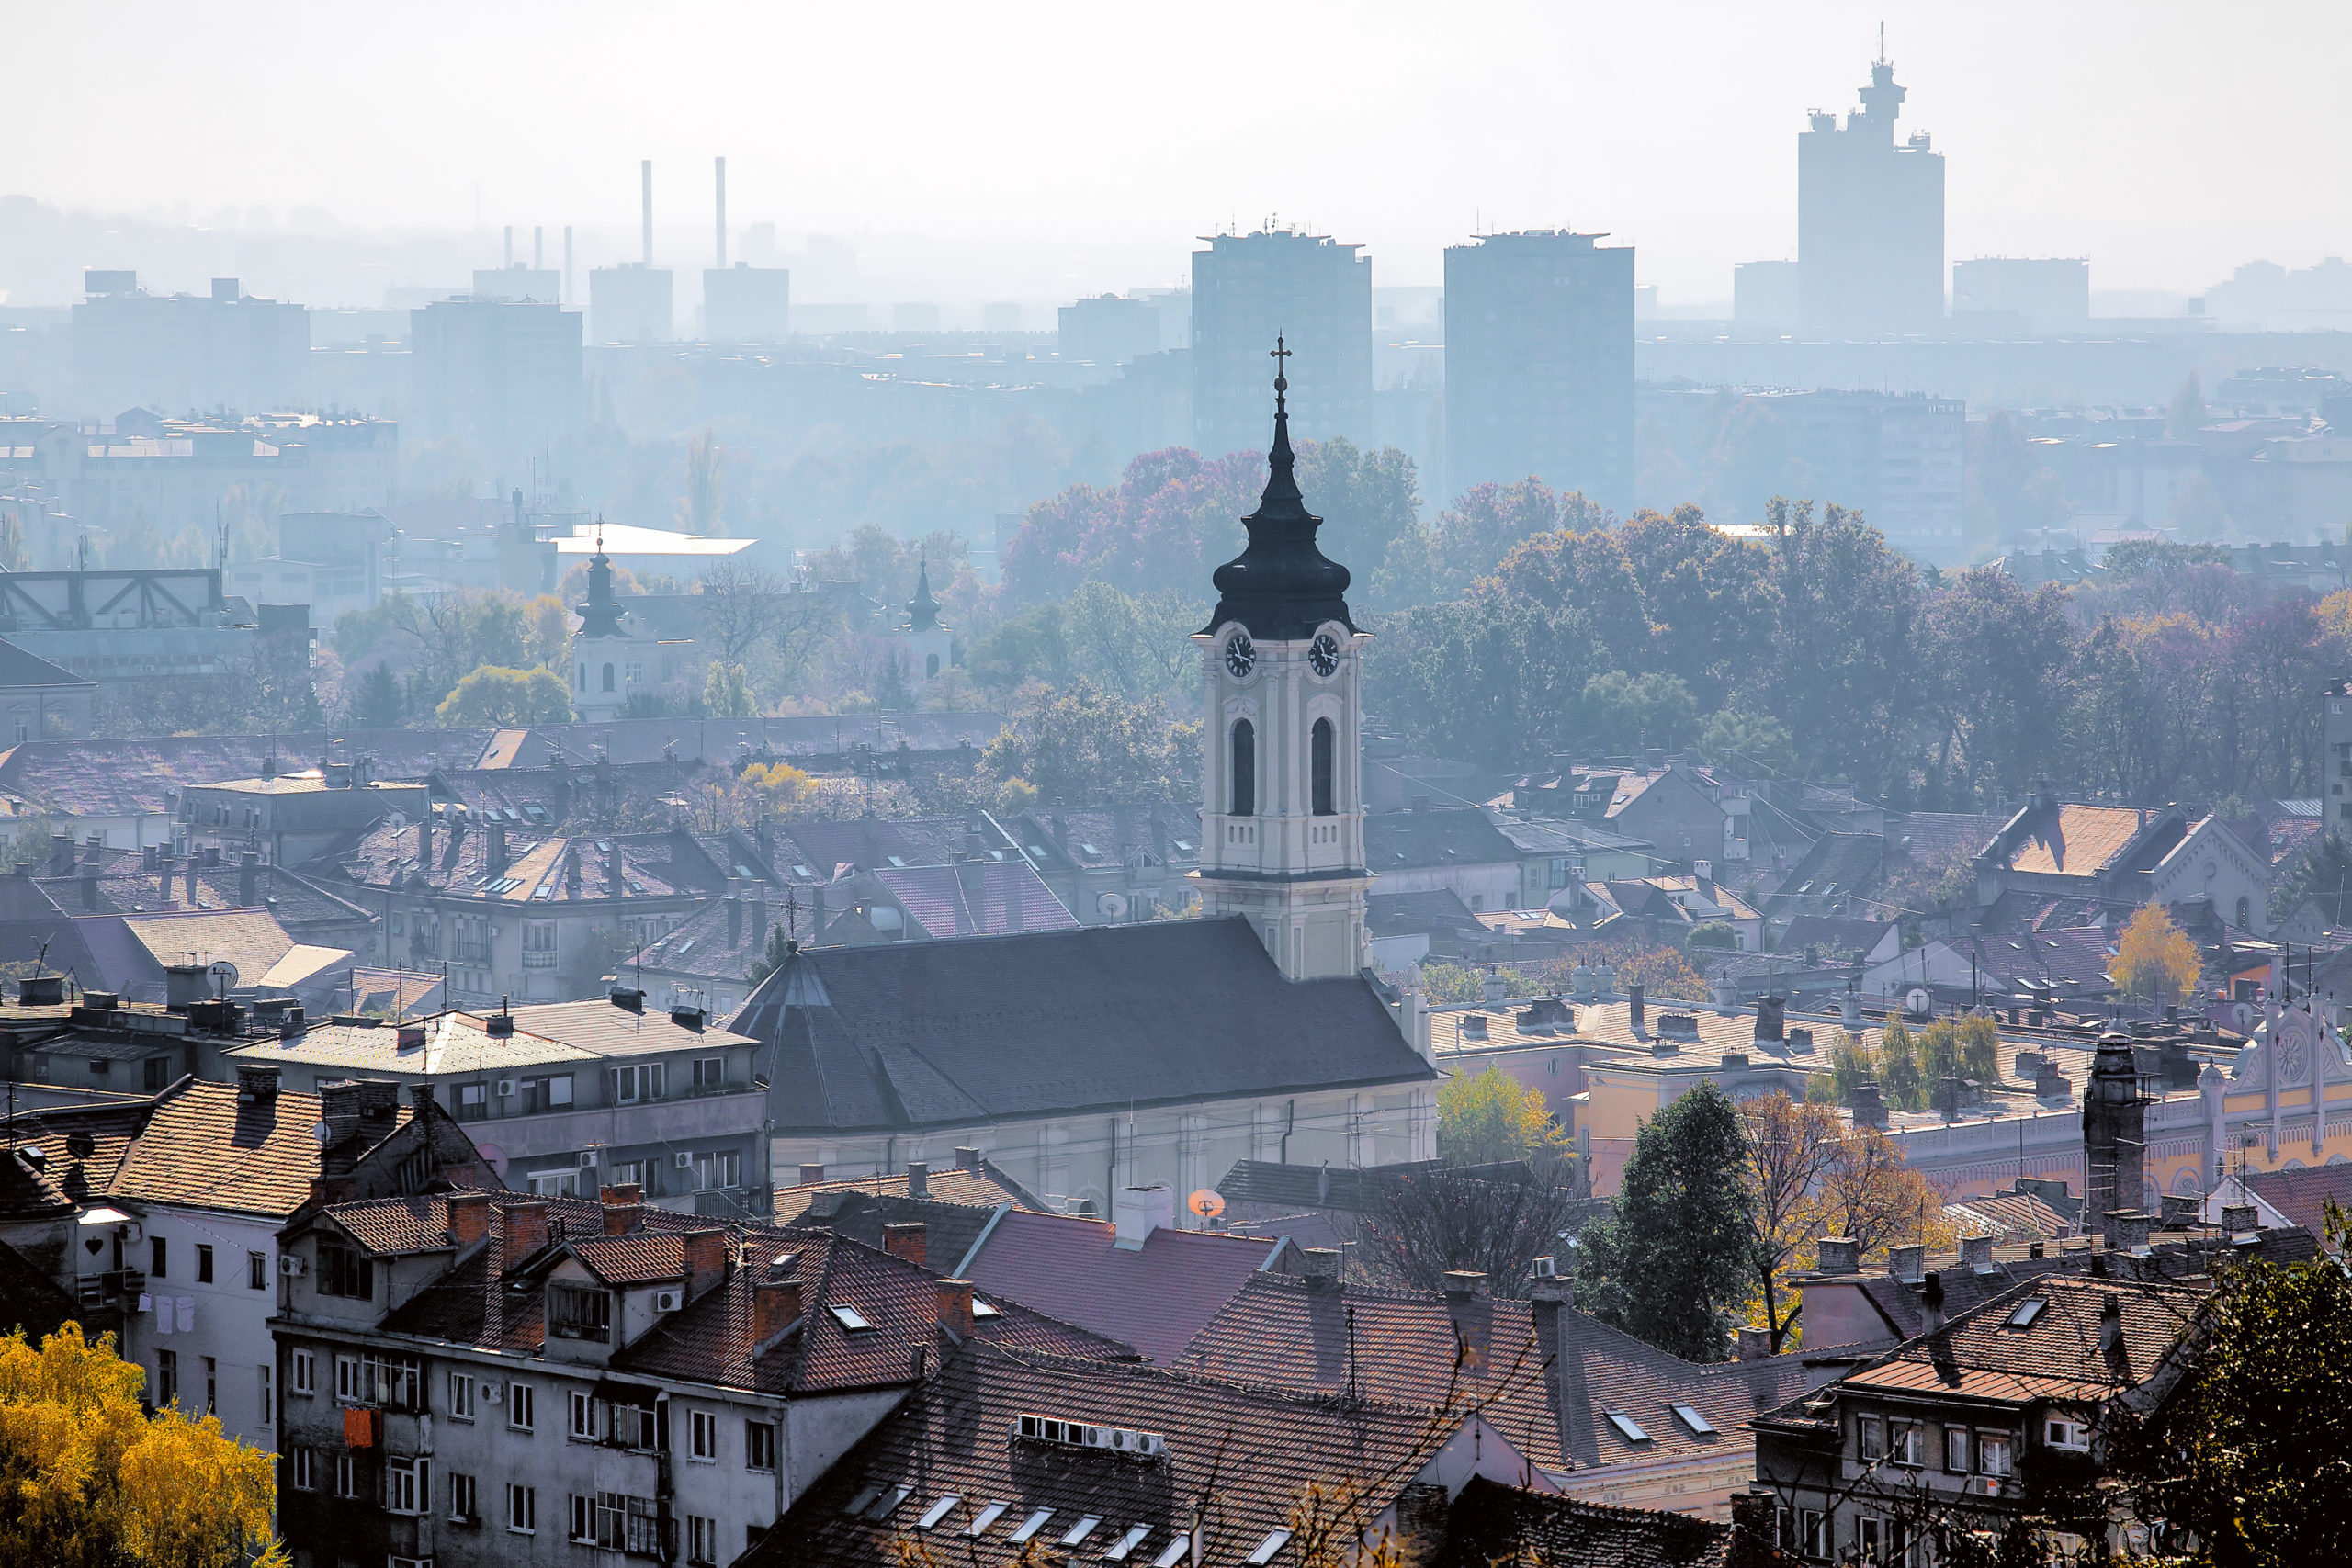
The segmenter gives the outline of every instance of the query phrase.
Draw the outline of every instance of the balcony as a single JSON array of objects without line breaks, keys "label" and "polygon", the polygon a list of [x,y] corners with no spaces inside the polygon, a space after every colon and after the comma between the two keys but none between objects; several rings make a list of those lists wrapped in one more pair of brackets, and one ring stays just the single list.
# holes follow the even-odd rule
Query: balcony
[{"label": "balcony", "polygon": [[522,966],[526,969],[551,969],[558,965],[559,954],[552,951],[526,950],[522,955]]},{"label": "balcony", "polygon": [[757,1134],[765,1121],[766,1091],[741,1087],[724,1092],[638,1102],[621,1106],[572,1107],[534,1114],[503,1116],[466,1125],[477,1141],[496,1145],[511,1159],[529,1159],[598,1145],[617,1146],[707,1141]]}]

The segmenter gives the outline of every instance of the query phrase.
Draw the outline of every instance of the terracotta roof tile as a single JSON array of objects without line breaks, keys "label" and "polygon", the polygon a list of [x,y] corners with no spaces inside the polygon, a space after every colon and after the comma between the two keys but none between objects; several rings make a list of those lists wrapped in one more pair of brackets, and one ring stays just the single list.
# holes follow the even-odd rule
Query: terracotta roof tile
[{"label": "terracotta roof tile", "polygon": [[620,1286],[653,1283],[682,1280],[685,1274],[684,1241],[683,1235],[638,1233],[588,1237],[571,1243],[571,1253],[606,1284]]},{"label": "terracotta roof tile", "polygon": [[1552,1565],[1589,1564],[1611,1568],[1719,1568],[1730,1560],[1731,1527],[1688,1515],[1613,1506],[1501,1484],[1475,1475],[1454,1499],[1448,1514],[1446,1544],[1430,1562],[1430,1568],[1491,1568],[1526,1563]]},{"label": "terracotta roof tile", "polygon": [[2054,807],[2040,807],[2026,826],[2026,836],[2009,857],[2009,869],[2021,873],[2090,877],[2113,862],[2142,829],[2145,814],[2132,807],[2061,803]]},{"label": "terracotta roof tile", "polygon": [[364,1247],[378,1256],[402,1256],[452,1248],[453,1245],[447,1232],[447,1200],[438,1197],[409,1197],[336,1205],[330,1212],[330,1218]]},{"label": "terracotta roof tile", "polygon": [[[312,1131],[321,1120],[321,1100],[314,1094],[283,1090],[272,1100],[250,1104],[241,1101],[236,1085],[191,1080],[158,1098],[153,1112],[124,1158],[108,1190],[112,1196],[288,1216],[310,1197],[311,1179],[320,1173],[320,1151]],[[405,1122],[413,1111],[403,1103],[387,1132]]]}]

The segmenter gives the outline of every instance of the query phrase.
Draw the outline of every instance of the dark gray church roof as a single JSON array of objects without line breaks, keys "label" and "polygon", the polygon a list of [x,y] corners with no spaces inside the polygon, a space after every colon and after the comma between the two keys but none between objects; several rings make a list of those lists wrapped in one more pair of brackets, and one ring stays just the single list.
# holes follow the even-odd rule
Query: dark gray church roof
[{"label": "dark gray church roof", "polygon": [[770,1074],[777,1132],[938,1126],[1332,1088],[1427,1081],[1434,1073],[1410,1046],[1371,982],[1361,977],[1288,982],[1242,919],[1157,922],[931,942],[804,949],[762,983],[730,1026],[764,1043],[760,1069]]}]

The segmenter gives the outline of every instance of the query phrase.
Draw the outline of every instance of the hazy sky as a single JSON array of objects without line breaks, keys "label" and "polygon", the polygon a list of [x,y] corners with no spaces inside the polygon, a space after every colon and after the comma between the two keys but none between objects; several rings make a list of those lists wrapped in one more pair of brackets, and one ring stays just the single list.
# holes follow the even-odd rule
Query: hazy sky
[{"label": "hazy sky", "polygon": [[1641,247],[1640,276],[1673,302],[1727,299],[1732,262],[1794,254],[1795,139],[1809,107],[1850,107],[1884,22],[1911,129],[1928,129],[1949,157],[1948,254],[2089,254],[2095,288],[2200,288],[2257,254],[2296,265],[2352,249],[2352,190],[2338,170],[2352,138],[2352,96],[2341,91],[2352,9],[2339,5],[2031,4],[1957,6],[1515,4],[859,5],[429,4],[30,6],[12,17],[8,122],[0,187],[76,209],[209,218],[224,208],[322,209],[345,224],[460,229],[484,224],[574,223],[620,244],[636,224],[639,159],[653,157],[665,260],[707,264],[712,154],[728,155],[733,226],[770,219],[786,234],[920,237],[953,295],[956,246],[968,244],[975,294],[1043,294],[1179,281],[1194,234],[1276,213],[1369,247],[1377,284],[1435,283],[1443,245],[1484,226],[1601,229]]}]

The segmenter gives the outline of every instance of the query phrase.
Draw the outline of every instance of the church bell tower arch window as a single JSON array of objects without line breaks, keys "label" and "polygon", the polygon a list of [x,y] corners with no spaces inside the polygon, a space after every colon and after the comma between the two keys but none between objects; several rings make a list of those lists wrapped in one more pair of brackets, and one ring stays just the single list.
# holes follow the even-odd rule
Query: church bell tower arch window
[{"label": "church bell tower arch window", "polygon": [[1313,723],[1310,733],[1311,811],[1314,816],[1326,817],[1336,814],[1334,782],[1336,742],[1335,726],[1329,717],[1317,717]]},{"label": "church bell tower arch window", "polygon": [[1254,816],[1256,811],[1257,761],[1255,727],[1250,718],[1235,719],[1230,731],[1229,760],[1229,815],[1242,817]]}]

